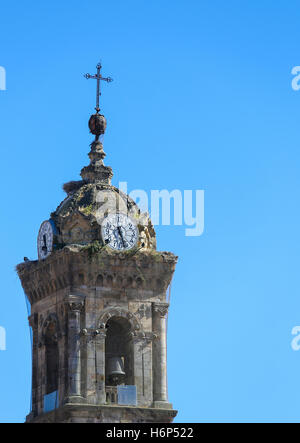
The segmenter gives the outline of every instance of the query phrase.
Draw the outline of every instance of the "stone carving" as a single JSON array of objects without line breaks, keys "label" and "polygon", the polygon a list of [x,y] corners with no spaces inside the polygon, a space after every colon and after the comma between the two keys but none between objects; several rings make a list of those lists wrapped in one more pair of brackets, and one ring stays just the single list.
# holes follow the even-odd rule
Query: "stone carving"
[{"label": "stone carving", "polygon": [[[90,262],[86,247],[80,245],[72,245],[56,251],[47,258],[52,268],[51,280],[56,280],[55,284],[49,284],[49,279],[48,274],[45,269],[45,261],[30,262],[30,266],[18,265],[17,270],[22,282],[23,287],[30,302],[33,304],[40,300],[44,299],[62,289],[69,288],[77,284],[78,274],[81,273],[87,288],[98,287],[113,288],[117,291],[127,289],[131,291],[125,294],[131,298],[135,298],[135,290],[143,291],[143,289],[153,291],[154,295],[164,293],[170,282],[174,271],[177,258],[172,253],[144,252],[140,251],[133,255],[126,254],[126,258],[122,261],[119,255],[110,253],[106,248],[102,249],[101,256],[101,268],[100,270],[98,260]],[[139,283],[143,286],[139,289],[137,279],[142,277],[137,272],[137,268],[142,270],[143,278]],[[158,288],[157,283],[159,279],[163,285]],[[100,274],[102,277],[97,284],[97,278]],[[113,280],[112,275],[116,275],[120,277]]]},{"label": "stone carving", "polygon": [[74,313],[83,311],[84,305],[85,300],[83,296],[77,296],[69,295],[66,299],[66,303],[68,306],[71,312],[75,312]]},{"label": "stone carving", "polygon": [[69,307],[72,312],[81,312],[81,310],[82,310],[84,306],[84,302],[76,302],[72,301],[68,303]]},{"label": "stone carving", "polygon": [[135,331],[142,330],[142,327],[137,317],[132,313],[124,308],[120,307],[107,307],[102,313],[98,321],[99,329],[103,323],[105,326],[107,322],[111,317],[121,317],[126,318],[129,322],[131,326],[131,331]]},{"label": "stone carving", "polygon": [[167,303],[155,303],[153,304],[154,312],[155,312],[159,314],[162,318],[166,316],[168,312],[169,306],[169,304]]},{"label": "stone carving", "polygon": [[151,332],[133,332],[132,331],[131,336],[134,341],[144,341],[148,343],[150,343],[155,339],[157,338],[157,335]]},{"label": "stone carving", "polygon": [[100,330],[96,329],[98,330],[93,331],[93,336],[94,336],[96,340],[104,340],[106,337],[106,330]]}]

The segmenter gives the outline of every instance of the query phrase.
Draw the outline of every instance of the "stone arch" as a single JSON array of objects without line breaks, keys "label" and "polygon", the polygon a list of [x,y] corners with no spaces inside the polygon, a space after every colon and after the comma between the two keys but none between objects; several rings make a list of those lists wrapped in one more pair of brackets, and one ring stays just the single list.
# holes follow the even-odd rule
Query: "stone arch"
[{"label": "stone arch", "polygon": [[[106,325],[105,350],[105,382],[106,386],[116,386],[120,384],[131,385],[133,384],[134,369],[134,354],[132,326],[129,319],[127,317],[119,316],[113,316],[108,320]],[[115,398],[111,396],[111,403],[115,403]],[[115,394],[113,390],[111,394]]]},{"label": "stone arch", "polygon": [[131,330],[132,332],[137,331],[142,331],[142,326],[139,320],[136,315],[135,315],[128,310],[124,308],[120,307],[110,307],[103,310],[98,320],[98,327],[101,328],[105,328],[106,324],[110,318],[115,317],[120,317],[124,318],[128,320],[131,326]]},{"label": "stone arch", "polygon": [[100,274],[99,274],[96,280],[96,287],[103,287],[103,283],[104,279],[103,281],[103,276]]}]

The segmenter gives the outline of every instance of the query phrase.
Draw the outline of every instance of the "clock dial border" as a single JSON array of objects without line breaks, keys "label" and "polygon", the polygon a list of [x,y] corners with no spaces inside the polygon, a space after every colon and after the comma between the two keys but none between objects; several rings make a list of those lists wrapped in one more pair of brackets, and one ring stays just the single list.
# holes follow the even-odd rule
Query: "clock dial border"
[{"label": "clock dial border", "polygon": [[[134,248],[137,244],[139,240],[139,231],[136,223],[131,217],[123,213],[119,212],[117,213],[112,213],[108,214],[102,222],[101,227],[101,233],[103,242],[113,250],[118,251],[128,251]],[[123,221],[118,220],[113,221],[112,219],[119,216],[123,218]],[[107,226],[107,222],[111,220],[110,226]],[[125,219],[128,223],[123,223]]]},{"label": "clock dial border", "polygon": [[[56,231],[54,223],[52,220],[45,220],[41,225],[39,231],[37,240],[38,260],[44,260],[49,257],[49,255],[53,252],[54,244],[54,238],[56,234]],[[43,247],[47,248],[47,253],[45,254],[41,252]],[[45,227],[48,226],[48,228],[46,232],[45,231]]]}]

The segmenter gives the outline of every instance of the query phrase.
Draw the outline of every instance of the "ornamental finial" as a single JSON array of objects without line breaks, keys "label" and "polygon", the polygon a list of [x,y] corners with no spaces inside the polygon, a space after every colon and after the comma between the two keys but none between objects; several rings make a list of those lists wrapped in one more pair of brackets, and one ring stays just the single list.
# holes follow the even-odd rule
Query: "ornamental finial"
[{"label": "ornamental finial", "polygon": [[100,62],[97,67],[97,72],[95,75],[85,74],[84,78],[91,79],[96,79],[97,81],[96,104],[96,108],[95,106],[96,113],[90,117],[89,124],[90,132],[95,135],[95,141],[98,141],[99,137],[104,134],[106,129],[107,123],[104,115],[100,114],[100,106],[99,101],[100,103],[101,89],[101,81],[104,81],[108,83],[113,82],[112,78],[108,77],[103,77],[101,74],[101,70],[102,66]]},{"label": "ornamental finial", "polygon": [[93,75],[87,74],[84,77],[88,79],[92,78],[97,80],[96,113],[91,116],[89,120],[89,128],[91,133],[96,136],[91,145],[91,150],[89,154],[90,161],[90,165],[82,169],[81,174],[84,181],[93,182],[97,181],[109,184],[113,175],[111,168],[104,165],[103,160],[106,156],[101,141],[99,141],[99,137],[105,133],[107,123],[104,115],[100,114],[100,108],[99,104],[101,93],[100,87],[101,81],[112,82],[113,80],[109,77],[106,78],[101,76],[101,62],[97,66],[97,74]]}]

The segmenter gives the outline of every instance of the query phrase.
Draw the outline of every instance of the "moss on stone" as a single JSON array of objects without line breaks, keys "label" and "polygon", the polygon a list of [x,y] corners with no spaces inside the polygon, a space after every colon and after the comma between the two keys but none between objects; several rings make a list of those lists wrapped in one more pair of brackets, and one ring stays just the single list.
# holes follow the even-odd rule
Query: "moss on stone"
[{"label": "moss on stone", "polygon": [[102,247],[98,240],[95,241],[83,247],[83,250],[87,251],[88,256],[90,260],[103,249],[103,245]]},{"label": "moss on stone", "polygon": [[82,208],[80,208],[80,212],[81,212],[88,216],[89,215],[92,213],[93,209],[93,204],[91,204]]}]

